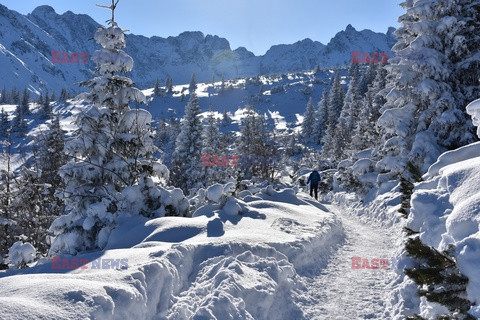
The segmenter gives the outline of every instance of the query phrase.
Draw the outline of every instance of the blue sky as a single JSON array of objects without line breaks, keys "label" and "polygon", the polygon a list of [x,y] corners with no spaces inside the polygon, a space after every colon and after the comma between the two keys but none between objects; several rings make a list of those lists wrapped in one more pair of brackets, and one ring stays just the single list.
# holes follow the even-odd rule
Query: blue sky
[{"label": "blue sky", "polygon": [[[242,45],[257,55],[263,54],[274,44],[288,44],[307,38],[327,44],[335,34],[351,24],[358,30],[368,29],[378,32],[386,32],[389,26],[398,27],[397,19],[403,12],[399,4],[401,0],[374,0],[364,1],[342,0],[185,0],[120,0],[115,17],[121,27],[133,33],[148,36],[156,35],[162,37],[175,36],[184,31],[201,31],[205,34],[212,34],[227,38],[233,50]],[[69,10],[75,13],[86,13],[98,22],[103,24],[109,17],[109,12],[105,9],[97,8],[94,4],[109,4],[111,0],[81,0],[75,1],[67,0],[0,0],[2,4],[23,14],[29,13],[37,6],[47,4],[53,7],[58,14]]]}]

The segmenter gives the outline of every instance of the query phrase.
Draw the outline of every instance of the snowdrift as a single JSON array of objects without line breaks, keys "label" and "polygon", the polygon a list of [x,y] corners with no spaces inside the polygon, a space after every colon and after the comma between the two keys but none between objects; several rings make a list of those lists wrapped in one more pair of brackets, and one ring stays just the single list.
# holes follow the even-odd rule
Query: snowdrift
[{"label": "snowdrift", "polygon": [[[151,220],[141,217],[124,217],[112,233],[105,251],[86,253],[73,258],[88,259],[89,263],[75,270],[53,269],[52,261],[44,261],[29,269],[0,273],[0,313],[3,319],[68,319],[87,318],[104,319],[300,319],[305,317],[295,302],[294,295],[305,288],[298,272],[326,261],[330,247],[340,242],[344,236],[339,221],[320,204],[301,194],[297,197],[293,188],[276,192],[271,187],[258,192],[243,191],[238,198],[230,197],[225,205],[210,203],[196,210],[194,218],[165,217]],[[127,259],[128,267],[112,269],[110,265],[94,265],[98,261]],[[239,214],[228,207],[241,207]],[[69,260],[73,257],[60,257]]]},{"label": "snowdrift", "polygon": [[[417,185],[411,201],[412,205],[411,212],[407,224],[409,228],[420,231],[420,237],[422,242],[441,251],[445,250],[451,244],[456,247],[455,255],[460,272],[469,278],[467,290],[468,299],[476,304],[470,311],[475,317],[480,318],[480,268],[480,217],[480,143],[474,143],[453,151],[446,152],[440,156],[437,162],[432,165],[424,177],[426,181]],[[420,309],[420,315],[429,319],[433,318],[445,308],[431,303],[422,298]]]}]

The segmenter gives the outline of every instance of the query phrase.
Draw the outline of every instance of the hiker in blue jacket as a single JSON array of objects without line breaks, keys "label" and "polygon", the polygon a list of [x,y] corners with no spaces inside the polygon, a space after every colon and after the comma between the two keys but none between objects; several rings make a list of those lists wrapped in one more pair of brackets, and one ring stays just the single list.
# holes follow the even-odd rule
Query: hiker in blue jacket
[{"label": "hiker in blue jacket", "polygon": [[320,180],[320,175],[318,171],[317,170],[313,170],[309,177],[307,181],[307,185],[310,181],[310,196],[312,196],[313,190],[315,193],[315,199],[318,200],[318,188]]}]

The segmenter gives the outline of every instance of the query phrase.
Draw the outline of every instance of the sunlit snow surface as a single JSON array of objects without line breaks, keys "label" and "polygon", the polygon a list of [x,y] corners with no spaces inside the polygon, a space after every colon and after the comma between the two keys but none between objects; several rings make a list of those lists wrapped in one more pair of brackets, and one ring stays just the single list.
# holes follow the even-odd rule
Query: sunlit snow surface
[{"label": "sunlit snow surface", "polygon": [[244,192],[240,198],[235,200],[242,208],[243,214],[239,215],[213,204],[200,208],[193,218],[170,217],[148,220],[140,217],[123,219],[112,234],[106,251],[87,253],[75,258],[93,259],[128,259],[128,268],[124,270],[93,270],[91,263],[87,265],[88,269],[66,270],[53,270],[50,260],[23,271],[2,273],[0,280],[0,314],[6,319],[40,318],[49,319],[59,318],[136,319],[185,319],[194,316],[199,319],[295,319],[303,317],[303,312],[296,301],[295,292],[305,287],[297,271],[325,263],[330,249],[343,239],[343,232],[337,218],[322,205],[302,196],[297,198],[293,189],[285,189],[277,192],[269,187],[262,191]]}]

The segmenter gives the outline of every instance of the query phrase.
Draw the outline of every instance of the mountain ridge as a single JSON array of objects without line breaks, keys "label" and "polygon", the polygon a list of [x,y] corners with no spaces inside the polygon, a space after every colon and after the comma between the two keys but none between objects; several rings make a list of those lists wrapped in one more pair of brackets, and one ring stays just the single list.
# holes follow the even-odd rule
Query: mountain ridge
[{"label": "mountain ridge", "polygon": [[[351,59],[351,51],[360,51],[371,52],[376,51],[389,52],[394,43],[393,28],[389,28],[386,34],[366,30],[358,31],[349,24],[346,29],[336,34],[327,45],[307,38],[291,44],[274,45],[263,55],[257,56],[244,47],[232,49],[228,40],[216,35],[206,35],[200,31],[185,31],[176,36],[163,37],[128,34],[126,52],[134,58],[135,66],[130,76],[139,88],[152,87],[156,79],[162,81],[170,76],[176,84],[188,82],[194,72],[198,81],[208,81],[232,78],[310,70],[317,66],[330,67],[348,64]],[[94,75],[94,64],[90,61],[84,64],[51,63],[51,51],[72,52],[85,52],[92,56],[97,47],[91,39],[95,31],[100,25],[87,14],[76,14],[69,10],[59,15],[51,6],[45,5],[39,6],[27,15],[23,15],[0,4],[0,66],[4,71],[4,76],[0,81],[0,89],[4,86],[8,89],[14,86],[21,88],[25,86],[35,93],[49,89],[58,91],[65,87],[71,94],[80,90],[75,84]]]}]

